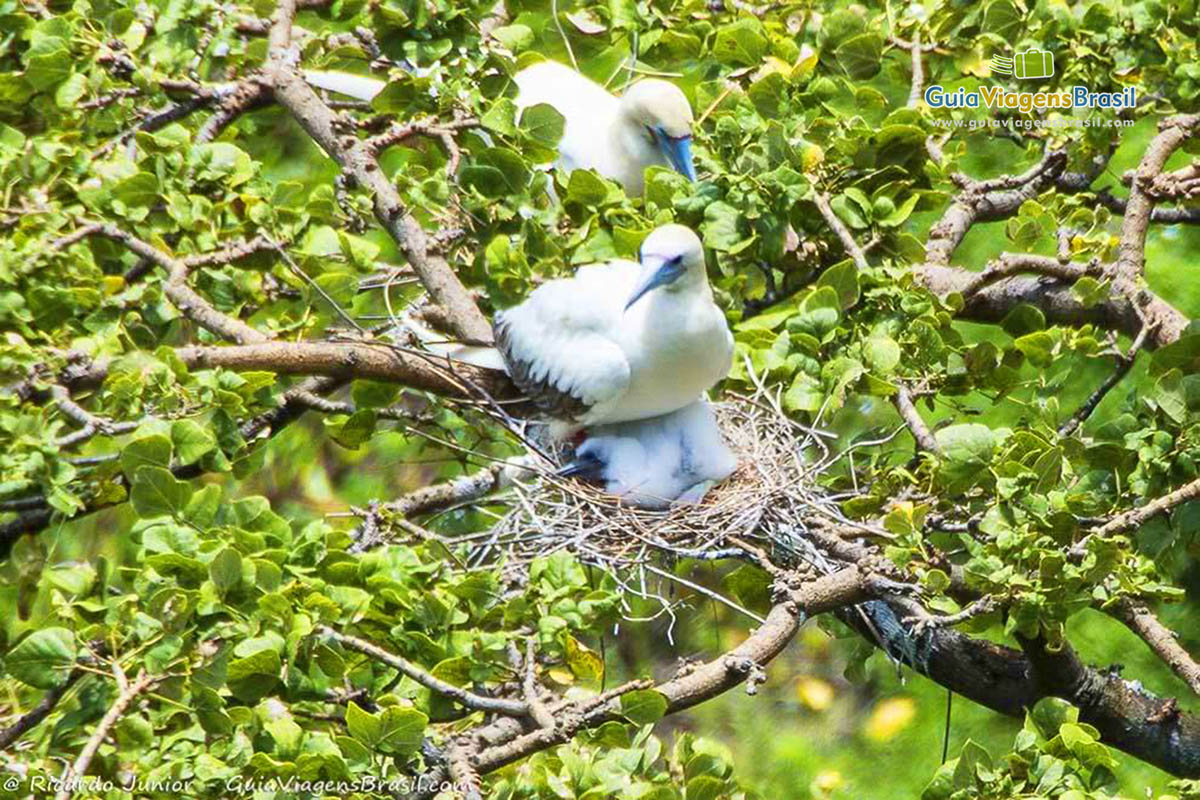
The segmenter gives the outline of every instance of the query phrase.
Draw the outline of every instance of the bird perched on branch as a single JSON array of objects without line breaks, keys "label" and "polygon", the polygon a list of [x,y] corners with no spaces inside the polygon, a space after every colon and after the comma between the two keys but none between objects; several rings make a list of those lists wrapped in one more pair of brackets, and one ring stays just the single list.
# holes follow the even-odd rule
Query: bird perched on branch
[{"label": "bird perched on branch", "polygon": [[711,487],[727,478],[737,466],[737,459],[725,444],[710,404],[702,399],[679,410],[653,418],[589,427],[584,441],[574,450],[574,460],[559,470],[559,474],[603,483],[606,491],[636,506],[653,509],[665,508],[674,503],[699,502]]},{"label": "bird perched on branch", "polygon": [[[687,98],[677,86],[660,79],[644,79],[633,84],[618,98],[574,69],[546,60],[523,69],[513,77],[519,89],[516,104],[521,111],[535,105],[549,104],[564,117],[564,131],[558,145],[560,165],[566,169],[589,168],[622,184],[629,196],[642,194],[645,168],[656,165],[671,167],[692,180],[696,179],[691,149],[693,114]],[[387,85],[384,81],[349,73],[306,70],[306,82],[317,87],[369,102]]]},{"label": "bird perched on branch", "polygon": [[619,98],[575,70],[553,61],[544,61],[525,68],[513,77],[520,90],[515,103],[523,109],[539,104],[552,105],[564,118],[564,131],[558,145],[561,165],[566,169],[589,168],[622,184],[628,195],[639,195],[643,192],[644,170],[651,165],[669,166],[694,181],[696,177],[691,149],[693,117],[691,106],[682,91],[672,83],[657,79],[644,79],[629,86]]},{"label": "bird perched on branch", "polygon": [[581,267],[573,277],[551,281],[535,289],[521,305],[497,313],[494,326],[496,345],[510,378],[552,419],[577,427],[649,418],[672,412],[691,404],[728,373],[732,362],[733,340],[722,311],[715,305],[707,279],[702,243],[691,229],[672,223],[654,230],[642,243],[638,262],[618,260]]}]

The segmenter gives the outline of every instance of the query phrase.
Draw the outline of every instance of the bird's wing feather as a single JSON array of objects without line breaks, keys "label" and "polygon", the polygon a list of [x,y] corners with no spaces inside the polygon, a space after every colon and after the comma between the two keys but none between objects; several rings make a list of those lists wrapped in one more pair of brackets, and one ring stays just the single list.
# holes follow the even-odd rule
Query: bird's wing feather
[{"label": "bird's wing feather", "polygon": [[582,267],[574,278],[552,281],[536,289],[523,304],[496,315],[495,340],[512,380],[547,414],[560,419],[577,420],[591,408],[611,402],[625,393],[630,383],[630,364],[617,338],[623,300],[636,279],[637,265],[629,261]]},{"label": "bird's wing feather", "polygon": [[352,97],[361,100],[370,101],[386,87],[387,83],[371,77],[336,71],[324,71],[306,70],[304,74],[305,80],[312,86]]},{"label": "bird's wing feather", "polygon": [[596,83],[574,70],[556,62],[543,61],[522,70],[513,77],[520,90],[515,102],[521,110],[542,103],[552,105],[564,117],[564,129],[558,148],[564,166],[569,169],[598,167],[605,157],[603,148],[598,148],[598,141],[603,145],[618,111],[618,99]]}]

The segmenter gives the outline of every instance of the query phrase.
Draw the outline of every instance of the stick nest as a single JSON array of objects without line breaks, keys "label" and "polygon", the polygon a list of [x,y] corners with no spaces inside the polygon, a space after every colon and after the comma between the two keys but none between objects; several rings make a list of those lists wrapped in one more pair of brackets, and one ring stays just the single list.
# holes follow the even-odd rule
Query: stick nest
[{"label": "stick nest", "polygon": [[664,554],[680,558],[714,559],[749,555],[742,545],[752,541],[776,562],[821,559],[802,535],[807,520],[846,521],[833,497],[817,485],[817,479],[835,460],[828,443],[832,434],[797,424],[783,412],[778,396],[761,386],[752,396],[729,395],[714,407],[723,436],[738,460],[738,467],[728,479],[711,490],[701,503],[676,505],[666,510],[649,510],[632,506],[594,486],[543,471],[534,479],[514,484],[511,508],[473,549],[471,561],[478,564],[500,561],[522,563],[563,549],[573,553],[584,563],[598,566],[618,578],[639,572],[641,593],[645,595],[645,566],[662,578],[665,574],[651,564]]}]

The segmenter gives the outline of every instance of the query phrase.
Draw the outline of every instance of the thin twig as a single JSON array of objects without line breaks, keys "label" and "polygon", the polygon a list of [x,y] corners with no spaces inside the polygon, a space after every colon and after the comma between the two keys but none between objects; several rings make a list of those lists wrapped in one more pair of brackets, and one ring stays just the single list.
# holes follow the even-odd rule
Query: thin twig
[{"label": "thin twig", "polygon": [[55,800],[69,800],[73,793],[78,779],[85,774],[93,758],[111,729],[124,714],[129,706],[137,697],[156,683],[159,679],[141,670],[132,682],[123,687],[119,695],[103,717],[73,763],[64,770],[60,782],[63,788],[56,794]]}]

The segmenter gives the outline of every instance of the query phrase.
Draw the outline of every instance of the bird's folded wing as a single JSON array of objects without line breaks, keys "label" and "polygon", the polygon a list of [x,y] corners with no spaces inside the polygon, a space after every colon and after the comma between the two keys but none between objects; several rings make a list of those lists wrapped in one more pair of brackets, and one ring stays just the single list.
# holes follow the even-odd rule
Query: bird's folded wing
[{"label": "bird's folded wing", "polygon": [[519,88],[516,104],[522,109],[542,103],[551,105],[562,114],[568,126],[579,124],[585,126],[599,122],[608,122],[615,116],[619,100],[601,86],[573,69],[552,61],[544,61],[523,69],[513,77]]},{"label": "bird's folded wing", "polygon": [[[595,281],[575,279],[555,281],[541,287],[519,306],[497,314],[495,328],[496,345],[502,355],[511,378],[545,413],[560,419],[577,420],[592,408],[615,400],[627,391],[630,380],[630,365],[624,352],[617,342],[614,327],[620,323],[620,314],[614,312],[613,298],[598,295],[588,286]],[[589,278],[601,277],[592,273]]]}]

